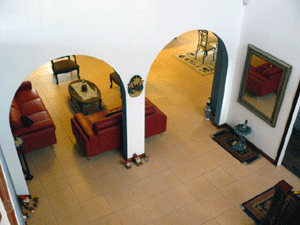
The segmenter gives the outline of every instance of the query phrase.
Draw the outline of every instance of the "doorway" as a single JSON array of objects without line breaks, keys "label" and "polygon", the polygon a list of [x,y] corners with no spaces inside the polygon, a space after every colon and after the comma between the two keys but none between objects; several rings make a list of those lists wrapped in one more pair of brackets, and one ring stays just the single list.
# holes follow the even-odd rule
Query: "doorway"
[{"label": "doorway", "polygon": [[286,150],[285,156],[284,156],[282,164],[290,171],[298,177],[300,178],[300,130],[294,127]]},{"label": "doorway", "polygon": [[[300,114],[299,110],[294,123],[293,125],[292,122],[295,112],[299,107],[300,85],[298,83],[298,87],[293,100],[292,106],[290,112],[281,141],[275,162],[276,166],[277,165],[283,164],[287,169],[293,173],[298,177],[299,177],[299,167],[300,163],[299,158],[300,160],[299,153],[299,149],[298,145],[300,137],[299,133],[300,127]],[[290,129],[292,129],[292,132],[289,140],[287,141],[286,138],[288,134]],[[286,149],[283,153],[283,148],[284,148],[286,141],[287,145]]]},{"label": "doorway", "polygon": [[[214,46],[216,51],[209,52],[211,60],[214,64],[214,73],[200,74],[196,72],[190,66],[186,67],[176,58],[191,54],[191,58],[196,56],[193,55],[196,51],[200,40],[199,30],[191,30],[175,38],[169,43],[165,47],[158,55],[156,59],[153,63],[148,76],[146,86],[146,97],[156,98],[161,97],[168,91],[177,92],[181,92],[183,89],[183,94],[191,100],[194,106],[196,105],[199,112],[204,113],[204,106],[210,97],[213,105],[214,123],[216,125],[220,125],[220,119],[223,101],[228,63],[228,54],[224,43],[217,35],[210,31],[208,31],[209,42]],[[175,90],[159,90],[161,88],[165,86],[170,89],[170,85],[174,87],[175,85]],[[161,100],[164,107],[168,106],[167,98],[162,98]],[[211,69],[210,65],[203,67],[204,70]],[[181,113],[178,106],[175,114]],[[202,54],[199,58],[202,64]],[[204,63],[208,62],[206,57]],[[199,52],[203,52],[201,48]],[[180,98],[175,101],[180,101]],[[199,93],[201,90],[201,96]]]},{"label": "doorway", "polygon": [[[197,50],[198,38],[198,30],[194,30],[185,33],[175,38],[158,54],[151,67],[147,78],[146,87],[146,97],[158,107],[163,112],[167,115],[168,119],[167,130],[163,136],[159,136],[146,139],[146,155],[152,154],[155,155],[161,152],[164,152],[175,146],[179,151],[178,155],[182,155],[189,158],[201,153],[198,146],[194,140],[199,140],[199,143],[204,140],[209,141],[209,135],[217,132],[216,127],[212,123],[205,120],[204,108],[209,97],[215,103],[214,112],[215,116],[214,123],[219,125],[220,117],[222,106],[228,61],[227,52],[224,44],[221,39],[211,32],[216,41],[217,53],[214,59],[215,67],[215,72],[208,74],[202,74],[198,72],[193,68],[185,63],[182,62],[177,58],[183,56],[193,53]],[[170,155],[166,153],[164,156],[174,157],[170,151]],[[213,52],[210,52],[211,58],[213,58]],[[202,64],[202,54],[199,58]]]},{"label": "doorway", "polygon": [[285,156],[284,156],[282,164],[290,171],[298,177],[300,178],[300,113],[298,113],[295,123],[294,122],[292,133],[286,149]]}]

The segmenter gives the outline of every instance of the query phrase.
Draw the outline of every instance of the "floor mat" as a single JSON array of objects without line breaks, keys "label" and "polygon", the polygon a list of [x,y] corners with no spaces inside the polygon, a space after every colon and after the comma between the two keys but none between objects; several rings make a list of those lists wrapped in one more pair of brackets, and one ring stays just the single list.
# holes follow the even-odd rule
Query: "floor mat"
[{"label": "floor mat", "polygon": [[247,144],[247,149],[243,151],[237,151],[232,148],[232,143],[239,140],[239,137],[235,133],[230,130],[224,130],[214,135],[212,138],[227,151],[242,163],[248,164],[252,163],[258,159],[261,158],[261,154],[254,149],[248,145]]}]

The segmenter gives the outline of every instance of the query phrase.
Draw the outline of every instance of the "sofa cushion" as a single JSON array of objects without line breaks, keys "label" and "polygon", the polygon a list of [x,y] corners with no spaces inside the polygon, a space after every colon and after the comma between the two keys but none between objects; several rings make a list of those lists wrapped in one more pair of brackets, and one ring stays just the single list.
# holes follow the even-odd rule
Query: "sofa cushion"
[{"label": "sofa cushion", "polygon": [[117,124],[121,124],[122,117],[120,116],[122,115],[115,115],[117,116],[113,116],[94,123],[93,126],[93,130],[96,132],[100,130],[107,129],[105,128],[111,127]]},{"label": "sofa cushion", "polygon": [[92,137],[94,134],[94,133],[91,127],[92,127],[92,125],[88,119],[87,120],[83,113],[76,113],[74,117],[76,121],[82,129],[82,130],[88,137]]},{"label": "sofa cushion", "polygon": [[267,77],[271,76],[275,74],[278,74],[283,72],[283,69],[276,66],[271,66],[273,67],[270,67],[263,72],[262,75],[267,76]]},{"label": "sofa cushion", "polygon": [[40,112],[30,115],[30,119],[32,119],[34,123],[41,121],[48,120],[52,120],[52,119],[49,113],[47,112],[49,111],[43,111],[41,112]]},{"label": "sofa cushion", "polygon": [[106,114],[105,118],[106,116],[106,118],[109,117],[110,117],[119,113],[122,113],[122,109],[118,109],[120,110],[112,111],[110,113]]},{"label": "sofa cushion", "polygon": [[20,92],[23,92],[21,93],[20,94],[18,90],[15,96],[15,98],[18,103],[18,104],[22,104],[30,101],[35,99],[39,99],[40,98],[36,90],[32,89],[28,90],[24,90]]},{"label": "sofa cushion", "polygon": [[39,112],[46,111],[47,111],[41,99],[39,98],[40,99],[35,99],[31,101],[24,103],[20,105],[19,104],[20,110],[24,116],[28,116]]},{"label": "sofa cushion", "polygon": [[[19,136],[23,138],[24,139],[28,137],[29,136],[36,136],[34,135],[40,136],[37,134],[40,134],[42,136],[47,129],[55,130],[55,126],[52,120],[44,120],[35,123],[28,127],[26,127],[22,126],[22,127],[14,131],[14,136]],[[45,136],[44,139],[46,139],[49,137]]]},{"label": "sofa cushion", "polygon": [[155,113],[156,109],[155,106],[151,101],[146,98],[145,99],[145,116]]},{"label": "sofa cushion", "polygon": [[20,118],[21,118],[22,115],[17,106],[17,108],[16,108],[12,106],[11,105],[10,112],[10,125],[12,130],[13,130],[23,127],[23,124]]},{"label": "sofa cushion", "polygon": [[11,105],[11,107],[12,107],[19,111],[20,111],[19,105],[18,104],[14,98]]},{"label": "sofa cushion", "polygon": [[23,81],[19,87],[17,91],[30,90],[32,89],[32,86],[31,81]]},{"label": "sofa cushion", "polygon": [[156,109],[154,105],[150,106],[149,106],[145,108],[145,114],[146,116],[151,114],[155,113]]}]

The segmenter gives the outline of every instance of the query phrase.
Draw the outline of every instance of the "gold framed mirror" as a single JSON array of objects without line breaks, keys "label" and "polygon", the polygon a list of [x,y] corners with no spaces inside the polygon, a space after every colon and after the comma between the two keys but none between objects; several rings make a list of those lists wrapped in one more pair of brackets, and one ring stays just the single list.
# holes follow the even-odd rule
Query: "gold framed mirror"
[{"label": "gold framed mirror", "polygon": [[292,66],[282,61],[254,46],[249,44],[248,47],[240,89],[238,100],[238,102],[244,106],[273,127],[275,127],[279,111],[281,106],[289,76],[291,72]]}]

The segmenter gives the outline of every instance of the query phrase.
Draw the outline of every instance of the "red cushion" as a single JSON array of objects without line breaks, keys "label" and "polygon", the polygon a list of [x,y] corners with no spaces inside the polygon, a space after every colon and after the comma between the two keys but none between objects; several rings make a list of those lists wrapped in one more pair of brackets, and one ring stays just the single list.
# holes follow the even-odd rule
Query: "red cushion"
[{"label": "red cushion", "polygon": [[271,67],[265,70],[262,74],[262,75],[267,76],[273,75],[278,73],[282,73],[283,71],[283,69],[276,66],[272,66],[274,67]]},{"label": "red cushion", "polygon": [[151,114],[155,113],[156,109],[154,105],[150,106],[149,106],[145,108],[145,114],[146,116]]},{"label": "red cushion", "polygon": [[20,118],[22,115],[20,111],[14,107],[11,107],[10,110],[10,125],[12,130],[13,130],[23,127],[23,124]]},{"label": "red cushion", "polygon": [[17,104],[22,104],[29,101],[40,98],[36,90],[32,89],[28,90],[26,90],[22,91],[22,93],[17,92],[16,98],[15,96],[17,102],[19,103]]},{"label": "red cushion", "polygon": [[93,126],[94,131],[96,132],[100,130],[102,130],[106,128],[111,127],[117,124],[121,124],[121,119],[123,118],[119,115],[115,115],[117,116],[113,116],[94,123]]},{"label": "red cushion", "polygon": [[43,111],[41,112],[40,112],[33,114],[28,117],[32,120],[33,120],[34,123],[46,120],[52,120],[52,119],[49,113],[47,112],[49,111]]},{"label": "red cushion", "polygon": [[30,81],[23,81],[17,91],[29,90],[32,89],[32,85]]},{"label": "red cushion", "polygon": [[39,112],[46,111],[47,111],[41,99],[37,99],[24,103],[20,105],[19,104],[20,110],[24,116],[28,116]]},{"label": "red cushion", "polygon": [[150,99],[145,98],[145,115],[149,115],[155,113],[156,109],[155,105],[149,100]]},{"label": "red cushion", "polygon": [[90,124],[89,120],[87,120],[83,113],[77,113],[77,115],[76,113],[74,117],[75,119],[75,120],[82,129],[82,130],[88,137],[92,137],[94,134],[93,130],[91,128],[92,124]]}]

